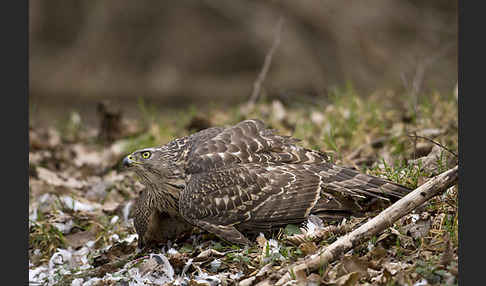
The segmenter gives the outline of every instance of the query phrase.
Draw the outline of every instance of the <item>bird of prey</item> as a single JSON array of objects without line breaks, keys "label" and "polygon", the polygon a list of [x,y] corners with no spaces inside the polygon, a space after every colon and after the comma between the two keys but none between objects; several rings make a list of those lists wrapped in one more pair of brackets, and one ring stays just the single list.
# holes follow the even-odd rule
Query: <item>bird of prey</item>
[{"label": "bird of prey", "polygon": [[246,120],[228,128],[214,127],[206,129],[185,137],[176,139],[162,146],[137,150],[123,159],[123,165],[131,168],[141,179],[146,188],[137,200],[134,210],[134,225],[139,236],[139,247],[143,247],[152,219],[162,213],[167,214],[170,219],[195,226],[212,233],[231,243],[249,244],[249,239],[242,233],[253,232],[265,232],[291,223],[295,224],[303,222],[311,215],[315,215],[325,220],[342,218],[353,215],[362,216],[372,202],[397,200],[411,191],[408,188],[381,178],[364,174],[352,169],[338,166],[329,162],[328,156],[321,152],[304,148],[296,144],[298,140],[291,137],[278,135],[274,130],[267,129],[261,120]]}]

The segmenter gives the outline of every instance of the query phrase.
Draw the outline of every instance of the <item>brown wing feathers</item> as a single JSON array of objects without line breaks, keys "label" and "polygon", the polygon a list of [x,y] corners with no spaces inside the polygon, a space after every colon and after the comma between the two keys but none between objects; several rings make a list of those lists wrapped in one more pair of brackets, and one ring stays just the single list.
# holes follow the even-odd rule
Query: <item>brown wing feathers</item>
[{"label": "brown wing feathers", "polygon": [[305,149],[294,144],[297,140],[290,137],[275,135],[273,131],[268,129],[264,129],[263,123],[258,120],[247,120],[225,130],[214,137],[199,145],[194,146],[189,155],[188,165],[187,169],[189,173],[196,173],[230,166],[235,164],[248,163],[280,162],[284,163],[307,163],[322,162],[328,159],[325,155],[317,151]]}]

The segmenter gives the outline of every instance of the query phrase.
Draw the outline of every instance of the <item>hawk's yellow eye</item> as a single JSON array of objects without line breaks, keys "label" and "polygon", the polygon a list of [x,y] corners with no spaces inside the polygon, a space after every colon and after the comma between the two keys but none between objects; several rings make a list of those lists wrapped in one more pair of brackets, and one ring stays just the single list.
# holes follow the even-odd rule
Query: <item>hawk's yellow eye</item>
[{"label": "hawk's yellow eye", "polygon": [[143,159],[147,159],[151,156],[151,152],[147,151],[146,151],[141,154]]}]

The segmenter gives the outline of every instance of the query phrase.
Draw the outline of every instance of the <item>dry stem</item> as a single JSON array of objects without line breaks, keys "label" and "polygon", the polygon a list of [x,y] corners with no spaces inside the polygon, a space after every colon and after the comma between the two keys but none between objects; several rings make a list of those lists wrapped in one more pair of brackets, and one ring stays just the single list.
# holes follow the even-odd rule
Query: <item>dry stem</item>
[{"label": "dry stem", "polygon": [[251,107],[256,103],[259,97],[262,84],[265,79],[269,69],[275,51],[280,44],[282,27],[283,26],[284,18],[281,16],[279,19],[277,26],[273,43],[271,48],[265,57],[264,64],[256,81],[254,82],[253,91],[249,100],[248,105]]}]

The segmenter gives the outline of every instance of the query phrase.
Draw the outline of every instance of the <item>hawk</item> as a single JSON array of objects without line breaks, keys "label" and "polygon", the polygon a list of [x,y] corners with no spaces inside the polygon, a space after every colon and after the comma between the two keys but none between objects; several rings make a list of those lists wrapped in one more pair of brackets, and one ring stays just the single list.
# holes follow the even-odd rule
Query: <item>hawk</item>
[{"label": "hawk", "polygon": [[162,146],[137,150],[123,159],[123,165],[131,168],[141,179],[146,188],[137,200],[134,210],[134,225],[139,236],[139,246],[143,248],[152,218],[157,219],[162,212],[175,222],[196,226],[232,243],[249,244],[249,239],[242,233],[251,232],[266,232],[290,223],[295,224],[303,222],[311,215],[315,215],[325,220],[337,219],[353,215],[358,216],[363,215],[372,203],[378,201],[393,201],[407,194],[410,190],[403,186],[381,178],[364,174],[352,169],[331,164],[326,154],[297,145],[298,140],[289,136],[278,135],[274,130],[267,129],[262,121],[253,119],[243,121],[228,128],[214,127],[203,130],[189,136],[176,139]]}]

